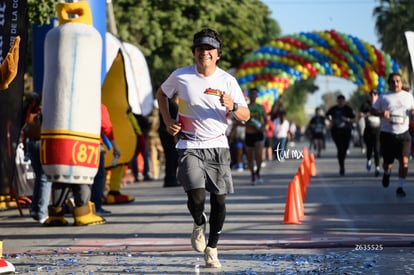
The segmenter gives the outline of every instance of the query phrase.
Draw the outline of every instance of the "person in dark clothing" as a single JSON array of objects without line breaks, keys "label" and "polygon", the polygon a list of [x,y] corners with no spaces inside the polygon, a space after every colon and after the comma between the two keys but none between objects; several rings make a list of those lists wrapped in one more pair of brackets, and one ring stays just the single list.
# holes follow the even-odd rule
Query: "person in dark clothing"
[{"label": "person in dark clothing", "polygon": [[379,176],[380,172],[380,117],[371,114],[372,106],[378,99],[378,93],[373,89],[369,94],[369,99],[361,105],[360,111],[360,115],[365,121],[365,128],[363,134],[364,142],[366,146],[366,156],[367,162],[366,167],[367,171],[371,170],[372,163],[371,158],[374,153],[375,173],[375,177]]},{"label": "person in dark clothing", "polygon": [[309,128],[311,136],[311,146],[313,147],[317,154],[316,156],[319,158],[321,157],[321,152],[324,147],[325,139],[325,133],[326,129],[325,124],[325,117],[321,108],[317,107],[315,110],[315,114],[312,118],[309,123]]},{"label": "person in dark clothing", "polygon": [[[176,143],[176,138],[167,132],[165,124],[160,113],[160,126],[158,130],[162,146],[164,150],[165,160],[165,166],[164,187],[171,187],[180,186],[177,182],[177,174],[176,176],[178,165],[178,155],[177,151],[175,147]],[[177,96],[175,96],[169,100],[169,110],[171,117],[177,117],[178,109]]]},{"label": "person in dark clothing", "polygon": [[351,138],[352,126],[353,121],[356,117],[352,108],[346,104],[344,95],[340,94],[337,98],[337,104],[329,109],[326,115],[331,122],[331,136],[335,143],[337,150],[337,157],[340,168],[339,172],[341,176],[345,175],[345,160],[350,142]]}]

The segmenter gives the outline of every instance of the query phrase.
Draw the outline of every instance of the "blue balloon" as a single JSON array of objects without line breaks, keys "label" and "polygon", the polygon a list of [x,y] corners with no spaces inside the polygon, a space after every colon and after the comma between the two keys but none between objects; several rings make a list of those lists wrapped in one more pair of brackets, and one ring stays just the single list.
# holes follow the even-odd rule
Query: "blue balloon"
[{"label": "blue balloon", "polygon": [[254,75],[247,75],[246,78],[247,82],[252,82],[254,80],[254,76],[256,75],[252,74]]},{"label": "blue balloon", "polygon": [[260,88],[257,94],[259,98],[260,97],[264,95],[265,94],[263,90],[261,89]]},{"label": "blue balloon", "polygon": [[393,63],[392,66],[393,72],[398,72],[400,69],[399,64],[398,64],[393,60],[392,59]]}]

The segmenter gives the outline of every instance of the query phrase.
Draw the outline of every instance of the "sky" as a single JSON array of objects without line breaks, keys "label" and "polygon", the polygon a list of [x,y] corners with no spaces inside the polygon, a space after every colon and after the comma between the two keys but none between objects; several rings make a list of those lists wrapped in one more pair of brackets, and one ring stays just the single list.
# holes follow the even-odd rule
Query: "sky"
[{"label": "sky", "polygon": [[[374,8],[379,5],[379,1],[375,0],[263,0],[262,2],[266,4],[272,12],[271,16],[278,22],[282,32],[282,36],[296,33],[318,31],[333,30],[354,36],[371,44],[378,48],[380,48],[375,30],[375,19],[372,15]],[[348,99],[349,95],[356,90],[356,85],[349,81],[334,77],[317,77],[316,82],[320,89],[313,95],[308,97],[307,108],[312,109],[322,102],[321,96],[327,91],[332,91],[341,90]]]}]

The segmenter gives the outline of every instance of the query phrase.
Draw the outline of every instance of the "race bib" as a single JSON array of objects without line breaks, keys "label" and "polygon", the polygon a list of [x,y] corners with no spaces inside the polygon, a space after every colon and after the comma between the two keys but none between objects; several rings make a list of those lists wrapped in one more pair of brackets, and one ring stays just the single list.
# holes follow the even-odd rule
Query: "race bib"
[{"label": "race bib", "polygon": [[405,120],[405,116],[397,115],[391,115],[390,120],[392,124],[403,124]]}]

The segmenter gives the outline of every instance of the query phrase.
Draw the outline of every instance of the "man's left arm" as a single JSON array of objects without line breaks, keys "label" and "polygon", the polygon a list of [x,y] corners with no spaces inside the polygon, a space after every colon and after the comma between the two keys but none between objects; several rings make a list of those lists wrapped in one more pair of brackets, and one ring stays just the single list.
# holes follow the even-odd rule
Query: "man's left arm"
[{"label": "man's left arm", "polygon": [[233,100],[227,93],[223,92],[220,98],[220,99],[222,106],[225,106],[227,111],[232,113],[237,120],[242,121],[246,121],[250,119],[250,111],[248,107],[239,105],[238,103],[233,101]]}]

